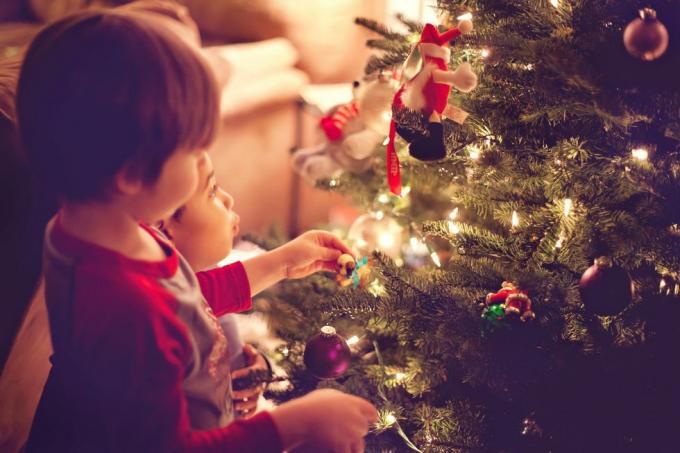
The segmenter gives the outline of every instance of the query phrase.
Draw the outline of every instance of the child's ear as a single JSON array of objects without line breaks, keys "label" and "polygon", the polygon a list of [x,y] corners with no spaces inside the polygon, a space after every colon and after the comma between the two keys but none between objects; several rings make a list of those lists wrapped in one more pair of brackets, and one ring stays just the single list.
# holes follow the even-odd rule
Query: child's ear
[{"label": "child's ear", "polygon": [[125,195],[136,195],[143,189],[144,183],[139,176],[138,172],[133,170],[131,166],[126,164],[122,169],[118,171],[114,177],[114,189],[119,193]]}]

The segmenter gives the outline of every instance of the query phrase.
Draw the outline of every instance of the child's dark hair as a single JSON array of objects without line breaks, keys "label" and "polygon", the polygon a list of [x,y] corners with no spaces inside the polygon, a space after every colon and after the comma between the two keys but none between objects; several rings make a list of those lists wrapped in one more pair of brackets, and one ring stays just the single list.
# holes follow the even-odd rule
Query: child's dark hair
[{"label": "child's dark hair", "polygon": [[160,26],[134,14],[101,11],[80,13],[61,20],[44,29],[31,43],[22,68],[18,87],[17,108],[21,137],[35,173],[44,186],[66,200],[79,201],[106,199],[114,175],[124,168],[146,183],[155,182],[166,159],[176,151],[205,148],[213,141],[219,117],[219,93],[212,73],[197,50]]}]

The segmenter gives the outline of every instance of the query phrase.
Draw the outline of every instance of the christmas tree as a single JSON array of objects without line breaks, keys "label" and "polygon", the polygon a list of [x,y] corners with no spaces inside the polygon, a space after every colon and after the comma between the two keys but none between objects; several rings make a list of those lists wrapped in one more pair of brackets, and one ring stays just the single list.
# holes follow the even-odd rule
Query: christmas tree
[{"label": "christmas tree", "polygon": [[[406,31],[395,31],[365,19],[356,21],[380,35],[367,44],[380,51],[366,66],[367,77],[388,77],[407,90],[398,92],[391,109],[393,138],[380,143],[370,168],[319,181],[318,185],[348,194],[367,212],[350,228],[349,239],[371,262],[358,264],[372,274],[348,279],[345,287],[326,275],[288,283],[270,295],[272,325],[287,344],[278,350],[278,361],[288,370],[291,386],[276,396],[284,400],[319,386],[336,387],[372,400],[380,409],[381,421],[367,438],[367,451],[490,452],[678,452],[673,431],[680,417],[680,368],[676,348],[680,343],[680,229],[680,52],[673,38],[680,36],[680,11],[675,0],[441,0],[438,5],[443,21],[437,30],[403,19]],[[315,336],[323,325],[330,325],[349,342],[351,357],[335,365],[304,350],[323,346]],[[414,100],[423,70],[430,81],[444,81],[447,108],[430,106],[433,92]],[[328,331],[324,341],[345,343]],[[445,67],[438,66],[434,58],[445,58]]]}]

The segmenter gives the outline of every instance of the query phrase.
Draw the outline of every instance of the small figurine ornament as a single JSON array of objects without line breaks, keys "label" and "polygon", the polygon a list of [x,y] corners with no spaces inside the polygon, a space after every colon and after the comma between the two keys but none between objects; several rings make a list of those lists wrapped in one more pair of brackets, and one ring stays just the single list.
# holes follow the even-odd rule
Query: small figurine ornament
[{"label": "small figurine ornament", "polygon": [[495,293],[489,293],[486,298],[485,304],[486,308],[495,305],[500,305],[506,317],[510,315],[517,315],[522,322],[535,318],[535,314],[531,308],[532,304],[527,292],[518,288],[513,282],[508,281],[504,281],[500,290]]},{"label": "small figurine ornament", "polygon": [[398,85],[391,72],[387,72],[354,83],[354,100],[348,103],[334,106],[320,119],[318,129],[323,140],[319,145],[296,150],[291,158],[292,168],[313,186],[317,181],[334,177],[344,172],[361,173],[371,168],[378,147],[388,134],[390,123],[390,106]]},{"label": "small figurine ornament", "polygon": [[337,261],[337,268],[338,276],[348,278],[352,273],[356,267],[356,262],[353,256],[346,254],[342,254]]},{"label": "small figurine ornament", "polygon": [[337,272],[336,281],[343,287],[352,286],[355,288],[366,288],[370,274],[370,267],[368,257],[364,257],[357,261],[349,254],[342,254],[337,261]]}]

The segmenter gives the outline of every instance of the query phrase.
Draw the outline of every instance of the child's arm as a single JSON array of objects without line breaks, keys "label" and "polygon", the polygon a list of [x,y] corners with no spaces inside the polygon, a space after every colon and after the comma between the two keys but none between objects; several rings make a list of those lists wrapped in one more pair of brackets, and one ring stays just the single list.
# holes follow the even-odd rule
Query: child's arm
[{"label": "child's arm", "polygon": [[333,234],[322,231],[309,231],[278,248],[248,260],[243,263],[247,274],[252,296],[285,278],[302,278],[321,270],[335,271],[337,258],[343,253],[352,254],[348,247]]},{"label": "child's arm", "polygon": [[280,435],[282,445],[287,449],[295,447],[302,443],[308,445],[316,451],[323,451],[364,452],[364,443],[363,439],[372,423],[376,422],[378,418],[377,410],[371,403],[361,398],[332,389],[320,389],[301,397],[290,401],[276,408],[271,414]]},{"label": "child's arm", "polygon": [[216,316],[220,316],[226,313],[245,311],[251,308],[251,296],[261,291],[285,278],[302,278],[320,270],[335,271],[337,258],[343,253],[353,254],[336,236],[324,231],[309,231],[278,248],[243,262],[239,262],[226,266],[196,273],[203,294]]},{"label": "child's arm", "polygon": [[[194,430],[190,427],[182,381],[186,369],[185,358],[190,346],[185,326],[177,319],[162,293],[150,295],[139,288],[128,288],[94,278],[79,287],[78,299],[100,298],[110,309],[105,318],[93,312],[93,324],[86,324],[81,334],[90,333],[98,341],[87,341],[88,373],[92,373],[100,391],[94,400],[111,426],[119,431],[117,451],[200,451],[206,453],[232,451],[267,453],[279,452],[304,442],[318,447],[318,451],[362,451],[363,437],[377,417],[376,409],[366,400],[329,389],[315,391],[305,396],[285,403],[271,413],[263,412],[248,419],[233,422],[223,428],[207,430]],[[104,286],[111,289],[104,294],[100,289]]]},{"label": "child's arm", "polygon": [[201,292],[217,317],[227,313],[235,313],[245,311],[251,309],[252,305],[250,284],[243,263],[236,262],[229,265],[205,271],[197,272],[196,276],[200,286]]}]

